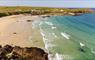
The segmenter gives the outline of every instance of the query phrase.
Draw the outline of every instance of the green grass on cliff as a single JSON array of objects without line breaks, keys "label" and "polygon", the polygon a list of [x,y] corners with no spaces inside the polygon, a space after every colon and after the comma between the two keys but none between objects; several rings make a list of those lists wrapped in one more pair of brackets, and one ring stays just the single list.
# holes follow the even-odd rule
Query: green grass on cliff
[{"label": "green grass on cliff", "polygon": [[[75,12],[84,11],[88,11],[90,9],[81,9],[83,8],[78,9],[74,9],[62,8],[56,8],[42,7],[32,7],[18,6],[13,7],[15,6],[8,7],[10,6],[0,6],[0,17],[5,16],[14,15],[18,14],[31,13],[31,10],[40,10],[41,12],[40,13],[34,12],[34,14],[41,14],[54,13],[58,13],[62,12],[60,13],[65,12]],[[64,11],[61,11],[62,10]],[[43,13],[43,11],[44,11],[44,12]]]}]

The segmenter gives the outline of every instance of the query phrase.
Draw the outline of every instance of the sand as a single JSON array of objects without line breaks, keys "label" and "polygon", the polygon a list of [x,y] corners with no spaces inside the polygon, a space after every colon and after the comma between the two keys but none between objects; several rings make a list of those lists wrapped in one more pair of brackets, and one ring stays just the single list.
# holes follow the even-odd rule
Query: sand
[{"label": "sand", "polygon": [[13,16],[8,16],[0,18],[0,45],[4,45],[3,46],[7,44],[15,46],[16,44],[16,46],[27,47],[37,47],[44,48],[44,45],[42,37],[39,31],[39,29],[33,28],[32,29],[33,26],[32,25],[33,21],[38,20],[39,20],[39,16],[35,16],[23,15],[11,15]]}]

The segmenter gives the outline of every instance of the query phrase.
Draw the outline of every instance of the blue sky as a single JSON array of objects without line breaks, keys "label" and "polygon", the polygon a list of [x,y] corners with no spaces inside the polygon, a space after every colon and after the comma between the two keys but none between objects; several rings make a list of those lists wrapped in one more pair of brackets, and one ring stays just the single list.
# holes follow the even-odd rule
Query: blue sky
[{"label": "blue sky", "polygon": [[0,0],[0,6],[40,6],[53,7],[61,7],[74,8],[78,7],[78,8],[82,7],[80,8],[95,8],[95,0]]}]

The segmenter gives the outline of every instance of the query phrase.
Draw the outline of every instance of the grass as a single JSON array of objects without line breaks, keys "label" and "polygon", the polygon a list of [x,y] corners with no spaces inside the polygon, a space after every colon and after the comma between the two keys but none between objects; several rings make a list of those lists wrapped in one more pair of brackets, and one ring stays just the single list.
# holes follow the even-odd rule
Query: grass
[{"label": "grass", "polygon": [[[22,14],[29,13],[27,14],[31,13],[32,10],[36,10],[41,12],[33,12],[34,16],[36,14],[40,15],[41,14],[47,14],[54,13],[52,14],[56,13],[55,14],[59,13],[63,14],[61,13],[68,12],[89,12],[91,10],[89,9],[85,9],[87,8],[82,9],[84,8],[75,9],[61,8],[56,8],[42,7],[32,7],[18,6],[9,6],[11,7],[7,6],[0,6],[0,17],[5,16],[13,15]],[[63,10],[63,11],[62,12],[62,10]]]}]

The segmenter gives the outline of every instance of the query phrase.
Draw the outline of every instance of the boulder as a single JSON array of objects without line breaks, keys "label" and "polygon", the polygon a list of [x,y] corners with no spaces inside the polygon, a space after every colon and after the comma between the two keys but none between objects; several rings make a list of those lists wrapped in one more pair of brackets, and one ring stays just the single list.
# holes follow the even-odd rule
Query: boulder
[{"label": "boulder", "polygon": [[5,45],[3,48],[1,45],[0,50],[0,59],[3,60],[48,60],[48,55],[43,49],[36,47],[23,47],[17,46],[13,47],[9,45]]}]

